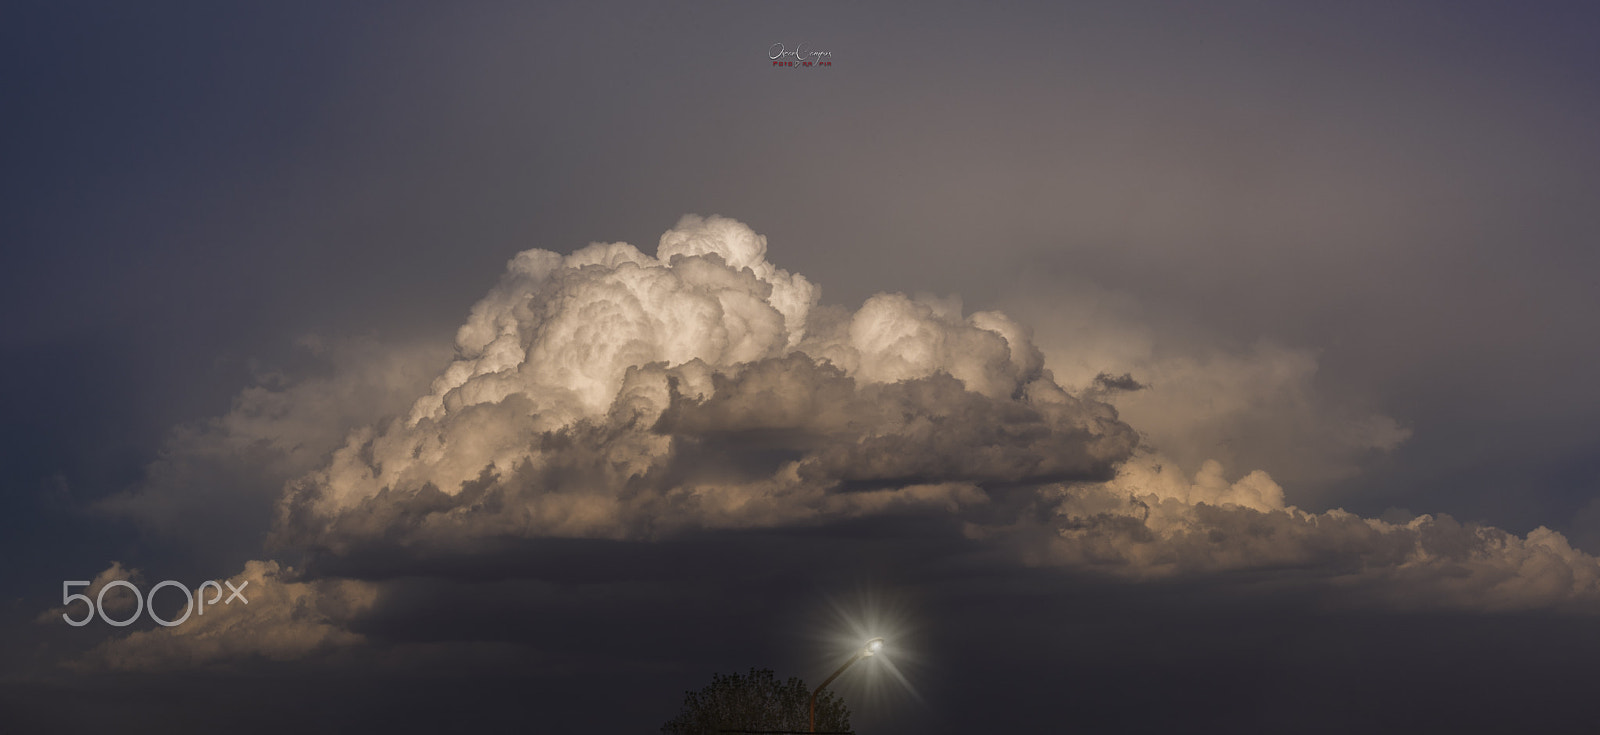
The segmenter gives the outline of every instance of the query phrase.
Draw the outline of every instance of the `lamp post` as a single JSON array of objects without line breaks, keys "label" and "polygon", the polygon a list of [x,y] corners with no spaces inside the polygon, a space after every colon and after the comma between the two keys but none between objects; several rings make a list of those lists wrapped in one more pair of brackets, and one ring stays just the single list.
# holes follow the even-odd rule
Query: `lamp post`
[{"label": "lamp post", "polygon": [[815,717],[815,708],[817,696],[830,683],[839,676],[854,663],[862,658],[869,657],[877,653],[884,646],[884,638],[878,637],[867,641],[863,648],[851,657],[818,686],[812,692],[809,703],[809,732],[816,732]]}]

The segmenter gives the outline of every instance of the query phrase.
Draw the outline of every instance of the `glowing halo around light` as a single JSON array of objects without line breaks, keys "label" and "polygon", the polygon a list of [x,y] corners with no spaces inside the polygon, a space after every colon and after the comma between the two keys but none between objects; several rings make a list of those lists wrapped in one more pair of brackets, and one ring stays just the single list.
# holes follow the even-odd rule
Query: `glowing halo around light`
[{"label": "glowing halo around light", "polygon": [[814,619],[813,662],[807,680],[819,682],[841,664],[853,657],[859,657],[849,670],[829,685],[828,689],[844,697],[856,719],[879,717],[903,703],[907,695],[919,702],[925,701],[905,669],[915,670],[920,659],[914,648],[915,629],[907,602],[863,587],[850,599],[826,595],[827,614]]}]

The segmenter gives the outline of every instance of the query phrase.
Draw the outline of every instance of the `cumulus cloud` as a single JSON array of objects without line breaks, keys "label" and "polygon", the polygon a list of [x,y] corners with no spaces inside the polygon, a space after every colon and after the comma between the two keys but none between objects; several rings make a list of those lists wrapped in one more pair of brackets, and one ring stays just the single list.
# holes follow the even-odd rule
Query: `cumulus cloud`
[{"label": "cumulus cloud", "polygon": [[1542,526],[1523,538],[1496,528],[1461,522],[1447,516],[1421,515],[1403,524],[1361,517],[1336,509],[1316,514],[1285,504],[1283,489],[1259,469],[1230,481],[1221,465],[1211,460],[1190,477],[1155,455],[1143,454],[1123,466],[1114,480],[1105,483],[1059,484],[1041,490],[1042,517],[1006,527],[970,526],[971,535],[1020,541],[1029,563],[1091,569],[1136,580],[1243,571],[1279,572],[1320,581],[1346,595],[1341,604],[1417,609],[1459,609],[1509,611],[1545,608],[1600,610],[1600,560],[1574,549],[1562,535]]},{"label": "cumulus cloud", "polygon": [[[817,286],[766,261],[766,240],[735,219],[689,216],[662,236],[654,257],[624,243],[594,244],[567,256],[537,250],[520,253],[457,334],[457,357],[405,415],[355,431],[327,465],[292,482],[280,506],[278,542],[339,552],[371,542],[461,548],[486,538],[555,536],[649,539],[696,529],[815,524],[884,513],[941,512],[968,518],[973,535],[1024,541],[1029,560],[1144,578],[1257,569],[1301,569],[1314,578],[1435,579],[1431,600],[1487,610],[1596,598],[1595,561],[1544,528],[1525,538],[1432,515],[1401,524],[1295,508],[1268,472],[1256,470],[1230,480],[1216,459],[1174,460],[1167,451],[1218,448],[1180,439],[1191,433],[1252,426],[1253,416],[1304,422],[1306,432],[1345,447],[1385,448],[1404,440],[1405,431],[1384,417],[1328,410],[1310,390],[1316,364],[1307,352],[1259,344],[1243,355],[1217,351],[1159,359],[1066,363],[1077,387],[1059,384],[1028,329],[1000,312],[964,313],[959,301],[878,293],[855,310],[820,305]],[[1157,440],[1141,450],[1139,431]]]},{"label": "cumulus cloud", "polygon": [[[1230,477],[1229,432],[1268,432],[1332,445],[1299,466],[1346,462],[1350,451],[1393,447],[1407,432],[1384,416],[1332,407],[1314,391],[1312,354],[1262,343],[1243,354],[1214,350],[1162,355],[1141,331],[1109,348],[1088,338],[1040,350],[1028,328],[999,311],[965,313],[959,301],[883,293],[854,309],[821,304],[818,286],[767,261],[766,239],[729,218],[688,216],[663,235],[653,256],[625,243],[596,243],[565,256],[540,249],[519,253],[456,334],[454,356],[430,379],[417,377],[417,359],[365,360],[331,379],[247,392],[233,412],[165,461],[175,474],[188,457],[265,451],[268,478],[283,479],[271,542],[288,552],[343,556],[368,548],[406,548],[409,555],[486,553],[500,540],[558,537],[651,541],[703,530],[815,525],[883,515],[928,514],[961,520],[968,535],[1016,552],[1020,561],[1142,580],[1251,571],[1322,584],[1378,605],[1494,610],[1594,606],[1600,598],[1600,563],[1543,527],[1524,537],[1439,516],[1420,516],[1402,523],[1296,508],[1266,470]],[[353,579],[299,580],[276,562],[251,562],[240,576],[270,594],[198,624],[132,634],[98,649],[92,660],[112,668],[214,664],[243,657],[292,658],[361,640],[345,624],[377,599],[373,586]],[[129,508],[159,508],[161,470],[143,492],[115,501]]]},{"label": "cumulus cloud", "polygon": [[[120,619],[133,610],[138,603],[133,592],[120,585],[101,595],[106,585],[116,581],[127,581],[137,586],[144,582],[142,570],[126,567],[119,561],[112,561],[109,567],[97,574],[86,589],[74,588],[73,593],[86,595],[94,601],[97,609],[103,610],[114,619]],[[39,614],[34,621],[43,624],[54,624],[63,620],[63,615],[82,621],[86,608],[81,603],[70,607],[66,606],[52,608]]]},{"label": "cumulus cloud", "polygon": [[280,541],[337,548],[364,540],[419,540],[448,545],[498,535],[645,538],[686,529],[818,522],[911,507],[953,508],[984,501],[984,483],[1026,484],[1065,479],[1106,477],[1136,446],[1136,436],[1105,403],[1077,399],[1054,384],[1025,329],[997,311],[963,315],[959,304],[880,293],[854,312],[819,307],[816,286],[765,261],[766,240],[733,219],[687,217],[662,237],[655,257],[622,243],[592,245],[567,256],[536,250],[517,255],[500,284],[476,306],[457,336],[457,358],[405,416],[355,432],[327,466],[296,481],[281,507]]},{"label": "cumulus cloud", "polygon": [[[378,595],[376,585],[354,580],[299,581],[296,572],[273,561],[252,561],[227,582],[244,593],[243,600],[206,606],[177,625],[136,632],[104,642],[73,664],[78,668],[123,671],[152,671],[209,667],[253,660],[292,660],[363,642],[363,638],[345,628],[350,621],[372,607]],[[215,590],[201,589],[191,591],[197,600],[204,594],[208,603],[219,594]]]},{"label": "cumulus cloud", "polygon": [[1108,393],[1118,391],[1134,391],[1146,389],[1148,386],[1134,379],[1130,373],[1125,372],[1119,376],[1115,376],[1102,372],[1095,376],[1092,385],[1097,390]]}]

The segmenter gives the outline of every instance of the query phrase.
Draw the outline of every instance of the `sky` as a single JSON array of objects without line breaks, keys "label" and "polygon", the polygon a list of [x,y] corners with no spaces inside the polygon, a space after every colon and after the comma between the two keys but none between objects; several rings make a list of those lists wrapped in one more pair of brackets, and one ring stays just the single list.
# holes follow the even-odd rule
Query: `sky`
[{"label": "sky", "polygon": [[[711,675],[765,668],[819,682],[869,636],[887,647],[836,682],[859,733],[1045,731],[1139,732],[1574,731],[1591,724],[1600,590],[1600,237],[1600,66],[1592,40],[1600,15],[1583,3],[811,3],[6,4],[0,11],[0,213],[0,386],[7,419],[0,427],[0,721],[16,732],[100,730],[138,720],[186,731],[413,731],[511,725],[549,732],[655,732]],[[119,579],[139,590],[229,582],[246,596],[171,626],[63,623],[62,582],[85,581],[91,597]],[[774,53],[798,50],[828,65],[775,66]],[[168,588],[150,611],[174,615],[181,595]],[[107,615],[131,609],[112,585]]]}]

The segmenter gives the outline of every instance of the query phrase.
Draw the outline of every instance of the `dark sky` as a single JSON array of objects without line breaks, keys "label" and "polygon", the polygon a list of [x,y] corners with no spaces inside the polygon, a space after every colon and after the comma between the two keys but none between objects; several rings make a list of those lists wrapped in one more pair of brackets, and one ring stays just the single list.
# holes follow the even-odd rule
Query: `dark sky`
[{"label": "dark sky", "polygon": [[[7,407],[0,452],[0,721],[18,732],[102,730],[138,720],[184,730],[413,731],[503,722],[542,732],[652,732],[714,674],[764,666],[819,682],[866,628],[886,636],[907,686],[878,664],[840,679],[859,732],[1267,732],[1588,730],[1600,605],[1600,265],[1600,15],[1585,3],[825,3],[702,4],[7,4],[0,8],[1,401]],[[235,627],[68,627],[51,614],[62,582],[137,568],[140,586],[247,576],[263,597]],[[666,319],[636,334],[610,297],[639,269],[615,259],[540,271],[517,253],[626,241],[649,256],[662,255],[638,319]],[[770,47],[828,50],[831,67],[772,67]],[[510,328],[523,366],[501,373],[489,340]],[[636,390],[654,425],[627,422],[618,385]],[[817,295],[802,332],[785,298]],[[472,363],[472,378],[439,387],[453,359]],[[1032,333],[1022,338],[982,314],[998,308]],[[428,396],[443,408],[407,425]]]}]

